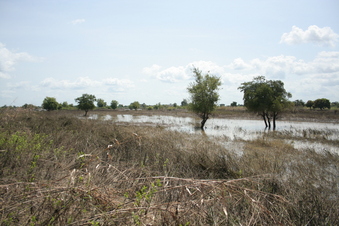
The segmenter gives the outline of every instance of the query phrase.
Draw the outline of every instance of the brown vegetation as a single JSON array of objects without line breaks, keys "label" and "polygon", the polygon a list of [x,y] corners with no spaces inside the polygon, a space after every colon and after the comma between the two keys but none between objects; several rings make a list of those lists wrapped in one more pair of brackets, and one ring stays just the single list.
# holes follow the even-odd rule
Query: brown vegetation
[{"label": "brown vegetation", "polygon": [[[339,156],[330,152],[318,153],[311,149],[297,150],[280,138],[292,135],[281,133],[266,133],[256,140],[250,141],[238,141],[244,143],[243,155],[238,156],[218,141],[202,135],[185,134],[166,130],[160,127],[134,126],[120,126],[111,122],[75,117],[80,112],[35,112],[12,110],[1,111],[0,132],[0,225],[7,225],[251,225],[339,225],[339,217]],[[306,133],[304,139],[312,139],[311,133]]]}]

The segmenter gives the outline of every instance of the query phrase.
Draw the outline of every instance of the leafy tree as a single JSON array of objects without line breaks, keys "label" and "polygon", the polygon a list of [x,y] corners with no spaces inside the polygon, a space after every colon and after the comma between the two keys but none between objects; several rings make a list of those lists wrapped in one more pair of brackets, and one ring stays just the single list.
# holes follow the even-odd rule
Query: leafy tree
[{"label": "leafy tree", "polygon": [[140,108],[140,103],[137,101],[135,101],[129,105],[129,109],[130,109],[133,110],[131,109],[138,110],[136,109]]},{"label": "leafy tree", "polygon": [[244,94],[243,98],[244,102],[244,106],[250,111],[255,112],[261,115],[265,123],[265,126],[269,128],[271,127],[271,120],[273,117],[273,129],[277,128],[276,127],[276,121],[278,114],[288,107],[290,103],[287,99],[293,96],[284,89],[284,83],[279,80],[266,80],[264,76],[258,76],[253,79],[253,81],[249,82],[242,83],[239,88]]},{"label": "leafy tree", "polygon": [[75,100],[78,104],[77,108],[85,111],[85,115],[83,116],[87,116],[87,112],[90,110],[92,110],[96,107],[95,106],[94,102],[96,101],[96,97],[93,95],[87,94],[83,94],[82,96],[75,99]]},{"label": "leafy tree", "polygon": [[294,101],[294,105],[297,107],[304,107],[305,105],[304,101],[300,100],[298,100],[298,99]]},{"label": "leafy tree", "polygon": [[68,101],[65,101],[61,104],[62,108],[68,108],[69,106],[67,102]]},{"label": "leafy tree", "polygon": [[148,108],[146,107],[148,106],[144,103],[140,105],[142,106],[141,107],[144,109]]},{"label": "leafy tree", "polygon": [[47,97],[43,100],[42,107],[44,109],[48,111],[55,110],[59,109],[58,108],[59,104],[56,100],[56,98],[52,97]]},{"label": "leafy tree", "polygon": [[331,107],[330,102],[329,100],[325,98],[320,98],[322,99],[318,99],[314,101],[314,108],[318,108],[322,110],[325,108],[326,108],[330,109]]},{"label": "leafy tree", "polygon": [[154,108],[156,110],[161,109],[161,106],[162,108],[160,101],[158,104],[154,105],[153,109]]},{"label": "leafy tree", "polygon": [[97,98],[97,107],[101,107],[100,108],[108,106],[107,105],[107,104],[103,99],[99,98],[98,100]]},{"label": "leafy tree", "polygon": [[193,72],[195,77],[195,81],[189,85],[187,89],[190,94],[191,100],[190,109],[195,113],[202,119],[201,124],[202,131],[206,122],[209,118],[212,113],[215,109],[220,98],[218,93],[219,87],[221,84],[220,78],[209,74],[202,75],[202,71],[197,68],[193,68]]},{"label": "leafy tree", "polygon": [[313,106],[314,108],[314,101],[310,100],[308,100],[305,106],[310,108],[310,110]]},{"label": "leafy tree", "polygon": [[339,107],[339,102],[337,101],[331,103],[331,107]]},{"label": "leafy tree", "polygon": [[188,105],[188,103],[187,99],[183,99],[182,103],[181,101],[181,106],[183,106],[183,107]]},{"label": "leafy tree", "polygon": [[231,106],[236,107],[237,106],[237,102],[233,101],[231,104]]},{"label": "leafy tree", "polygon": [[174,103],[173,106],[175,109],[177,107],[177,103]]},{"label": "leafy tree", "polygon": [[118,101],[114,100],[112,100],[110,106],[112,109],[116,109],[118,106]]}]

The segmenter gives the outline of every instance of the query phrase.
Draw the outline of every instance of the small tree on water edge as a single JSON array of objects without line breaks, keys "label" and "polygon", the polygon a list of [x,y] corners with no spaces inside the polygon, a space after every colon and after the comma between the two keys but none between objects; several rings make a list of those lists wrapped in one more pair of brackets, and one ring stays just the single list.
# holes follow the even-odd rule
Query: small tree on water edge
[{"label": "small tree on water edge", "polygon": [[87,94],[83,94],[82,96],[75,99],[75,100],[78,104],[77,108],[85,111],[85,115],[83,116],[87,116],[87,112],[90,110],[92,110],[96,107],[95,106],[94,102],[96,101],[96,97],[93,95]]},{"label": "small tree on water edge", "polygon": [[189,85],[187,89],[190,95],[191,101],[189,108],[191,110],[195,113],[202,119],[201,124],[201,129],[203,129],[206,122],[209,118],[212,113],[217,107],[217,103],[220,98],[218,91],[221,84],[220,78],[216,76],[212,75],[208,73],[204,75],[202,73],[198,68],[193,68],[194,78],[195,76],[195,81]]}]

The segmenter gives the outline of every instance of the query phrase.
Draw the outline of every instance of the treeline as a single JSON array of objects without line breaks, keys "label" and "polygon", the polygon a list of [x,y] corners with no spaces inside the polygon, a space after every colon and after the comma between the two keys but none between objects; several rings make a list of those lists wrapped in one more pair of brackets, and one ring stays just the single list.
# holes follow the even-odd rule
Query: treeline
[{"label": "treeline", "polygon": [[[137,101],[135,101],[126,106],[122,105],[116,100],[112,100],[108,106],[107,102],[101,98],[96,99],[95,95],[87,94],[83,94],[82,96],[75,99],[78,105],[74,106],[73,104],[69,104],[66,102],[60,103],[53,97],[46,97],[43,101],[42,106],[41,104],[42,109],[49,111],[55,110],[68,109],[77,109],[84,110],[86,116],[88,111],[88,110],[92,110],[96,108],[107,109],[127,108],[131,110],[136,110],[141,108],[151,110],[156,109],[166,109],[170,107],[175,108],[180,107],[176,103],[168,105],[163,105],[160,103],[153,105],[146,105],[145,103],[141,104]],[[184,107],[188,105],[188,101],[185,99],[181,102],[181,106]],[[26,108],[29,106],[24,106],[22,107]]]}]

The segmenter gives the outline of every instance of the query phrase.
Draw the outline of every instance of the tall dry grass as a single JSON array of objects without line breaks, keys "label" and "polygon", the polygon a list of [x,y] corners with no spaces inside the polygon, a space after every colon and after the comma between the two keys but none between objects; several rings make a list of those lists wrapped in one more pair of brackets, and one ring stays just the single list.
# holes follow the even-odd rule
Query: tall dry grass
[{"label": "tall dry grass", "polygon": [[280,134],[272,136],[265,135],[253,141],[238,141],[244,143],[243,155],[238,156],[216,140],[202,135],[192,135],[169,131],[159,127],[133,126],[118,126],[111,122],[92,120],[75,117],[76,112],[33,112],[12,110],[1,112],[0,131],[0,219],[1,225],[246,225],[339,225],[339,203],[338,199],[339,183],[339,156],[331,153],[320,154],[311,149],[297,150],[279,138]]}]

